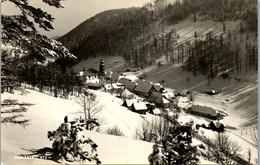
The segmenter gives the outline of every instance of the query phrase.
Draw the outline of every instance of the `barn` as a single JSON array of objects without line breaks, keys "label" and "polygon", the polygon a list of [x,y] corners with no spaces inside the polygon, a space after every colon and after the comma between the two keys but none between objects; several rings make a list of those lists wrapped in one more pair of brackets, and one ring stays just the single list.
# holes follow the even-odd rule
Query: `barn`
[{"label": "barn", "polygon": [[141,82],[143,83],[139,83],[134,89],[134,92],[137,94],[147,97],[149,97],[154,90],[155,90],[152,84],[148,82]]},{"label": "barn", "polygon": [[202,116],[216,120],[218,117],[218,112],[212,108],[210,107],[203,106],[197,105],[193,105],[188,111],[189,113],[194,114],[200,115]]}]

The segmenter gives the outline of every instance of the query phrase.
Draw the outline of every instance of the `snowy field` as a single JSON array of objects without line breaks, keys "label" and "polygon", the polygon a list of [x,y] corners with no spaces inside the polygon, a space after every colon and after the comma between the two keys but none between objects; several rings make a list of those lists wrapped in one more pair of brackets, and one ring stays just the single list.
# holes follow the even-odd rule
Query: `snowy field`
[{"label": "snowy field", "polygon": [[[1,132],[2,136],[1,140],[2,146],[1,150],[2,150],[1,158],[3,163],[8,165],[15,164],[54,164],[56,163],[48,160],[32,159],[15,159],[15,157],[21,154],[29,154],[31,153],[25,150],[40,149],[46,147],[51,147],[52,142],[47,139],[47,131],[51,131],[57,129],[59,125],[63,122],[64,117],[67,115],[70,120],[76,116],[72,113],[78,108],[79,108],[74,100],[68,100],[54,97],[32,90],[26,89],[29,93],[26,95],[22,95],[16,90],[14,95],[6,93],[2,95],[1,100],[8,99],[16,99],[20,102],[25,102],[35,104],[35,105],[29,107],[27,112],[25,114],[24,118],[31,119],[30,125],[24,129],[21,125],[1,124]],[[126,135],[129,131],[129,137],[118,137],[89,131],[87,136],[90,137],[99,145],[98,150],[100,160],[104,163],[132,164],[137,163],[147,164],[149,163],[147,158],[152,151],[152,143],[134,140],[132,139],[130,134],[138,123],[137,120],[142,119],[139,114],[133,113],[119,105],[118,103],[112,104],[118,100],[112,100],[113,96],[109,97],[105,92],[103,99],[100,101],[103,105],[104,110],[102,111],[102,115],[106,116],[106,126],[112,126],[116,123],[123,130]],[[122,114],[118,112],[123,111]],[[107,104],[103,104],[105,101]]]}]

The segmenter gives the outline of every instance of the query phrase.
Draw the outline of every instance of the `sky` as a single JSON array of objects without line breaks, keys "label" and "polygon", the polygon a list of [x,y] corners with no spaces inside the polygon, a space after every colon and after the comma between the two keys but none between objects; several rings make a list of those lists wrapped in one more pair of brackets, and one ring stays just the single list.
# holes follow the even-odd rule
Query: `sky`
[{"label": "sky", "polygon": [[[54,7],[51,7],[43,3],[42,0],[29,0],[31,5],[36,6],[34,7],[40,8],[49,13],[55,18],[53,24],[55,28],[54,30],[47,32],[40,29],[39,32],[49,37],[54,37],[61,36],[67,33],[81,23],[87,19],[103,11],[111,9],[126,8],[136,6],[134,7],[139,7],[143,6],[146,2],[150,2],[153,0],[64,0],[62,3],[64,4],[65,8],[58,9]],[[12,4],[8,2],[1,3],[1,10],[2,14],[11,15],[20,13],[18,9]]]}]

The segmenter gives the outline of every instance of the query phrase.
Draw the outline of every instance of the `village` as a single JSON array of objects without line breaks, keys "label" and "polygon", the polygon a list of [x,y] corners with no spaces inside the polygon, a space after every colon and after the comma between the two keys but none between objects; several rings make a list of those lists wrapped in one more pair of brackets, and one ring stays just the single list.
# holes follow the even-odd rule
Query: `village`
[{"label": "village", "polygon": [[[131,72],[127,72],[119,74],[111,71],[105,71],[105,61],[101,58],[100,60],[99,71],[97,75],[89,75],[84,69],[78,74],[81,78],[84,83],[83,91],[88,89],[95,90],[100,90],[120,98],[123,102],[122,106],[127,107],[130,111],[144,115],[148,113],[159,116],[165,113],[171,116],[182,111],[189,114],[194,115],[205,117],[209,124],[204,123],[200,125],[204,127],[219,132],[224,132],[226,125],[222,120],[227,114],[223,112],[216,110],[211,107],[193,104],[193,93],[188,89],[165,89],[161,83],[153,83],[130,76]],[[207,95],[214,95],[219,92],[215,90],[206,90],[202,91]]]}]

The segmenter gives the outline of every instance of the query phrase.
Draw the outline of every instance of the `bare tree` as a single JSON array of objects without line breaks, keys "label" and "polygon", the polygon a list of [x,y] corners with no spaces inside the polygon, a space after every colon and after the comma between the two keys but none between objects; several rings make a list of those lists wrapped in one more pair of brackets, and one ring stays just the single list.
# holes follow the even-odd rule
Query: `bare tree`
[{"label": "bare tree", "polygon": [[151,141],[156,142],[160,141],[161,140],[167,135],[169,134],[170,122],[166,119],[163,117],[154,117],[150,122],[145,120],[143,120],[140,124],[140,125],[136,130],[136,139],[138,139],[151,142]]},{"label": "bare tree", "polygon": [[152,120],[151,127],[151,132],[155,135],[157,135],[155,140],[158,141],[162,140],[165,136],[169,134],[169,131],[170,125],[169,121],[164,118],[165,117],[161,117],[157,118],[155,116]]},{"label": "bare tree", "polygon": [[215,146],[216,146],[214,150],[213,148],[213,155],[216,162],[222,164],[233,164],[237,162],[235,162],[237,155],[238,157],[240,150],[241,152],[241,146],[238,145],[238,143],[230,141],[229,138],[229,136],[223,133],[218,133],[217,138],[216,136]]},{"label": "bare tree", "polygon": [[93,93],[88,91],[84,93],[80,95],[80,96],[76,101],[79,106],[80,104],[80,109],[75,113],[82,114],[84,118],[85,119],[80,119],[81,122],[85,122],[87,131],[88,130],[93,130],[94,128],[99,126],[100,124],[98,117],[98,115],[101,111],[102,110],[100,106],[98,105],[98,101],[97,96]]},{"label": "bare tree", "polygon": [[151,142],[153,138],[152,135],[151,128],[151,126],[152,128],[151,123],[147,122],[149,121],[143,120],[144,121],[140,122],[140,124],[138,128],[136,128],[136,133],[135,131],[136,135],[135,134],[136,138],[137,139],[145,141]]}]

